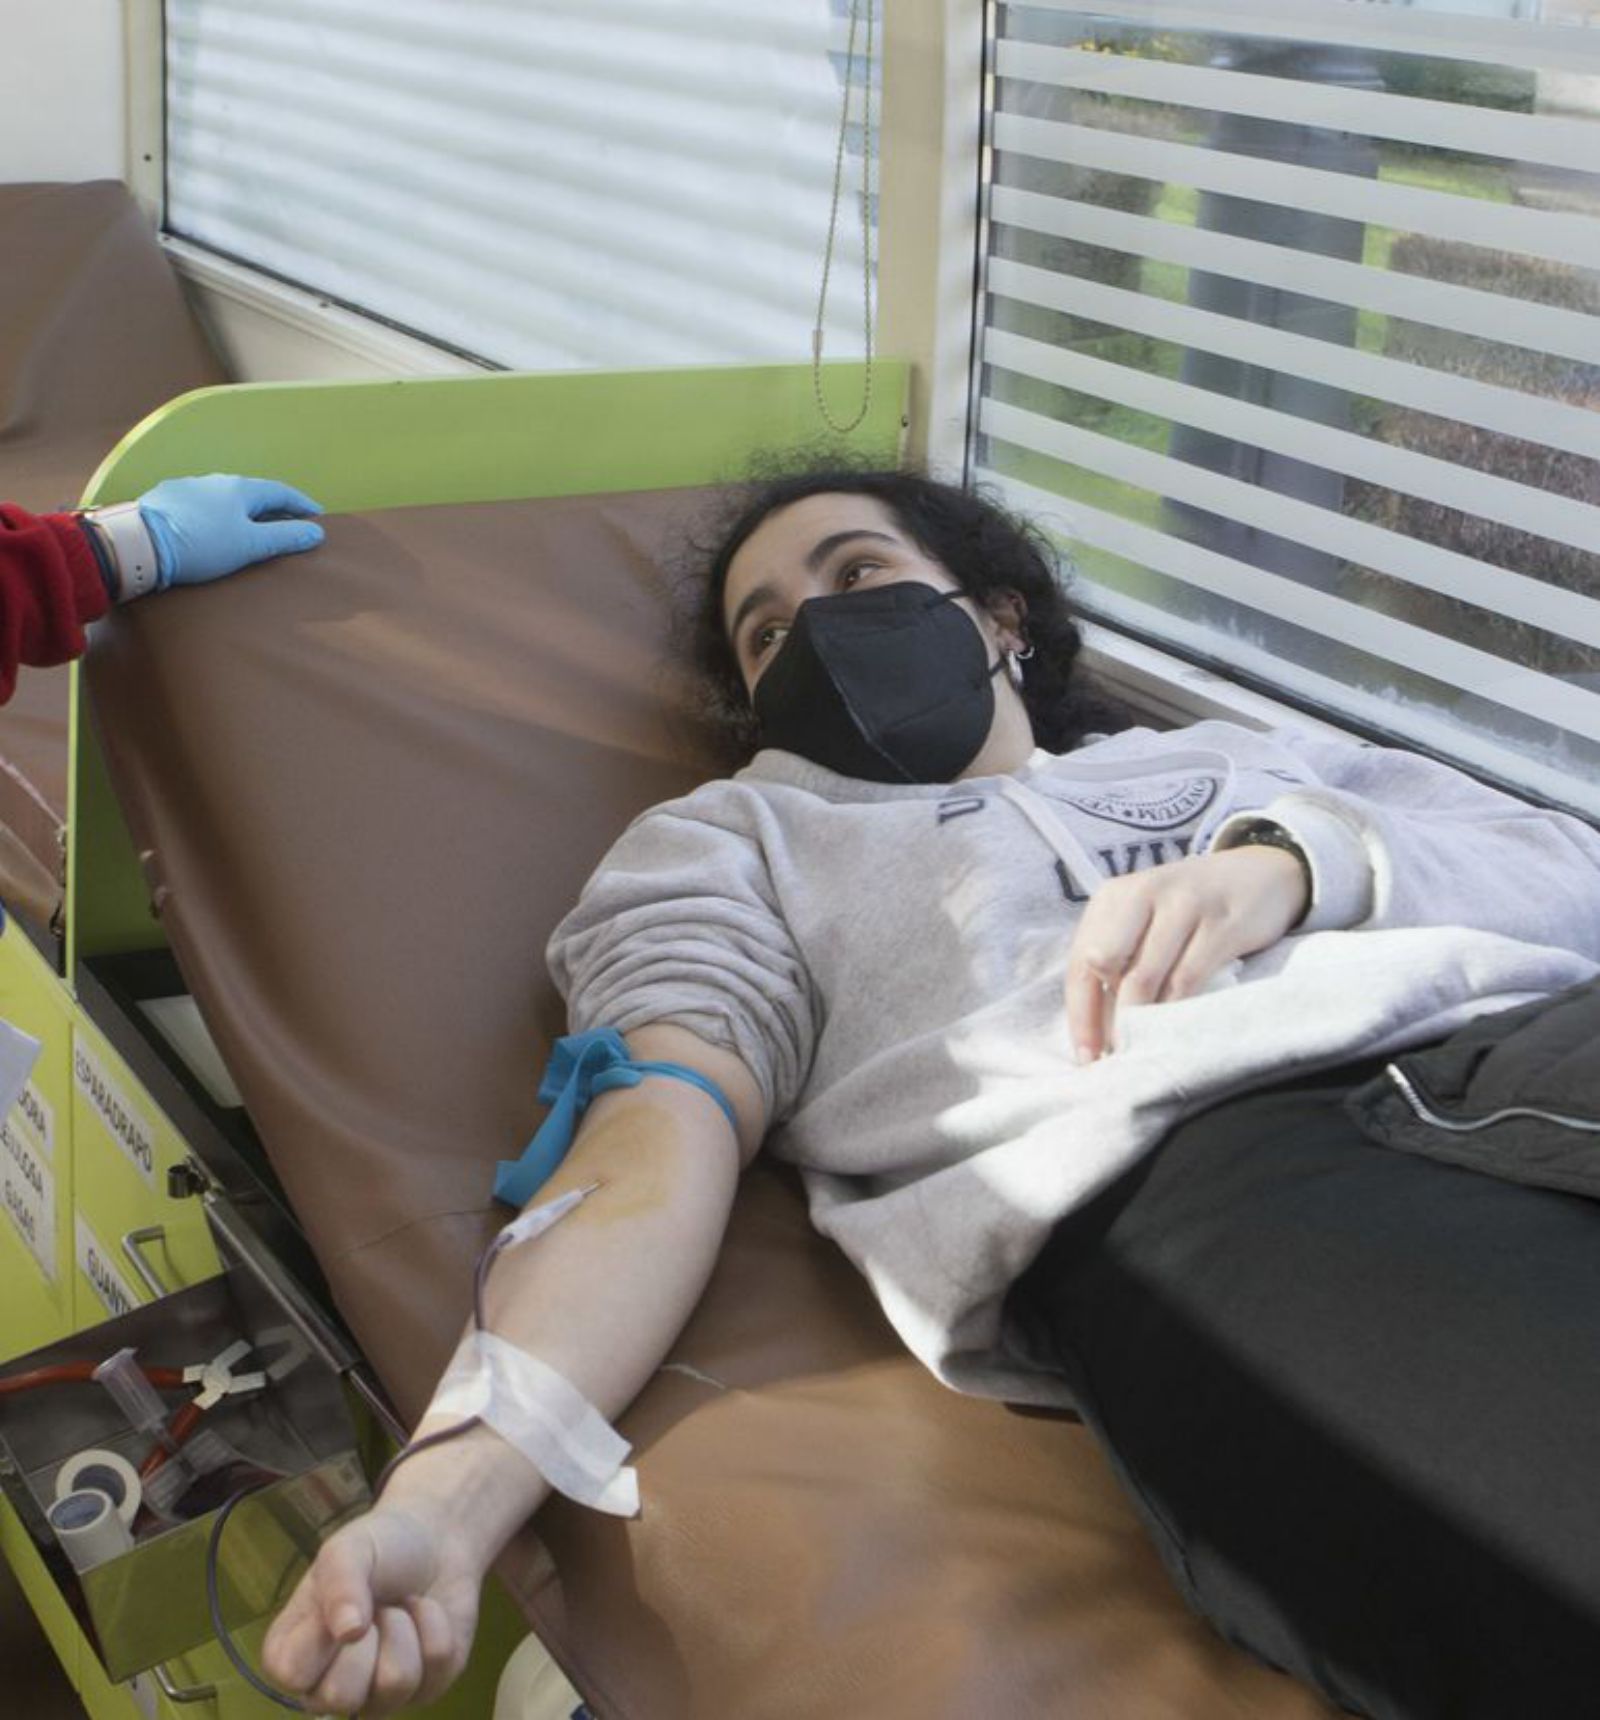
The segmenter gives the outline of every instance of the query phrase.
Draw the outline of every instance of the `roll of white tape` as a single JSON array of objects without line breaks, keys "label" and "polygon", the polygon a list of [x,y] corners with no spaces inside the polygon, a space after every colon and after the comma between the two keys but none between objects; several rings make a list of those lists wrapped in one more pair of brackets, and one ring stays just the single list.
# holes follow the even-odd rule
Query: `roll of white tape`
[{"label": "roll of white tape", "polygon": [[82,1488],[57,1499],[47,1513],[49,1524],[76,1571],[86,1572],[130,1549],[133,1544],[131,1530],[120,1518],[110,1497],[98,1489]]},{"label": "roll of white tape", "polygon": [[131,1527],[142,1501],[142,1484],[131,1463],[113,1450],[90,1448],[77,1454],[66,1462],[57,1474],[55,1489],[57,1501],[85,1488],[97,1490],[109,1496],[122,1523]]}]

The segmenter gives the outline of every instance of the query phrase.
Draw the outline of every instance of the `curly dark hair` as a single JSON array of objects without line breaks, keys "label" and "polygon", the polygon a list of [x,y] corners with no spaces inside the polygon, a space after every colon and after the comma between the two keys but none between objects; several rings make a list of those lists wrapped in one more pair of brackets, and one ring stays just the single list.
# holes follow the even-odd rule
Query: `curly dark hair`
[{"label": "curly dark hair", "polygon": [[723,506],[700,526],[683,565],[685,653],[700,685],[703,714],[729,765],[745,763],[759,747],[759,730],[724,623],[723,598],[730,564],[740,548],[769,516],[808,497],[829,492],[860,495],[879,500],[922,551],[938,562],[980,607],[1004,593],[1016,594],[1025,608],[1025,633],[1035,655],[1026,664],[1022,696],[1038,745],[1057,752],[1067,751],[1096,729],[1108,727],[1108,706],[1085,685],[1075,667],[1082,643],[1055,550],[1036,525],[1015,516],[991,496],[911,472],[845,466],[836,462],[768,471],[731,490]]}]

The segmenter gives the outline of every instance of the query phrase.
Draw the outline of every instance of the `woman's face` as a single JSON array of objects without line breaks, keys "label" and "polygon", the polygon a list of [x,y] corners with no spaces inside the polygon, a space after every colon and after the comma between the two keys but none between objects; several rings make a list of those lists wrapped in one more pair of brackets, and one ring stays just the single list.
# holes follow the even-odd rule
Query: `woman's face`
[{"label": "woman's face", "polygon": [[[872,497],[843,493],[824,493],[802,499],[768,516],[740,547],[729,566],[723,601],[723,619],[748,693],[752,691],[778,651],[800,605],[811,598],[913,580],[939,590],[958,590],[958,582],[910,539],[884,504]],[[968,600],[961,600],[994,645],[991,621]]]}]

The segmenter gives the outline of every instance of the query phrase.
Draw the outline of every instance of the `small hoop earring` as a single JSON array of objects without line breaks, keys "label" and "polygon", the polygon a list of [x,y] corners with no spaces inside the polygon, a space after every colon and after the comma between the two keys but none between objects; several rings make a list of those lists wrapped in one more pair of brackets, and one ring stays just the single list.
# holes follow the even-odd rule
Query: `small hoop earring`
[{"label": "small hoop earring", "polygon": [[1025,642],[1021,649],[1007,649],[1004,653],[1007,677],[1012,687],[1019,692],[1023,689],[1024,677],[1021,665],[1034,657],[1035,649],[1031,642]]}]

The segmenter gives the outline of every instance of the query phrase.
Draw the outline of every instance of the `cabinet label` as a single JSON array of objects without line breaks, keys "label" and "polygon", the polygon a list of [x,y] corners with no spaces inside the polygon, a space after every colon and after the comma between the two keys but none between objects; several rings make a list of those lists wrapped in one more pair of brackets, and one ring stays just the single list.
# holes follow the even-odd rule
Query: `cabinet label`
[{"label": "cabinet label", "polygon": [[12,1121],[20,1120],[31,1133],[33,1139],[47,1158],[54,1158],[54,1114],[52,1106],[32,1081],[27,1081],[11,1115]]},{"label": "cabinet label", "polygon": [[23,1091],[42,1049],[41,1042],[6,1021],[0,1020],[0,1116],[9,1113]]},{"label": "cabinet label", "polygon": [[129,1285],[81,1214],[75,1214],[76,1259],[79,1268],[111,1316],[120,1316],[141,1305],[142,1299]]},{"label": "cabinet label", "polygon": [[15,1126],[16,1113],[0,1122],[0,1203],[14,1229],[39,1265],[48,1282],[57,1281],[55,1184],[52,1167],[29,1137],[27,1129]]},{"label": "cabinet label", "polygon": [[107,1071],[103,1062],[83,1039],[73,1042],[73,1068],[75,1084],[120,1150],[153,1188],[156,1184],[154,1131],[150,1123]]}]

